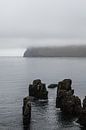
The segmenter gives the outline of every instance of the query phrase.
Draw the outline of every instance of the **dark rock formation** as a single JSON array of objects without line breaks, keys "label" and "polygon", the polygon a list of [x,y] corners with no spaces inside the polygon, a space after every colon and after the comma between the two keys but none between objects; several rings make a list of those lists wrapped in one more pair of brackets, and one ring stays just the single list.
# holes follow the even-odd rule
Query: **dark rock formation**
[{"label": "dark rock formation", "polygon": [[82,109],[82,110],[78,119],[77,122],[78,123],[81,125],[85,126],[86,128],[86,109]]},{"label": "dark rock formation", "polygon": [[77,122],[81,125],[85,126],[86,128],[86,95],[85,98],[83,101],[83,108],[81,105],[81,101],[79,97],[74,95],[74,91],[71,87],[72,81],[70,79],[66,79],[58,83],[57,91],[56,106],[57,107],[59,107],[64,114],[69,115],[70,115],[78,117],[78,118]]},{"label": "dark rock formation", "polygon": [[[73,90],[71,90],[71,86],[72,82],[70,79],[64,79],[64,80],[58,83],[57,92],[56,105],[56,107],[60,108],[61,106],[62,101],[67,93],[68,94],[70,95],[70,93],[73,93]],[[70,90],[70,91],[69,92],[69,90]]]},{"label": "dark rock formation", "polygon": [[81,124],[79,125],[82,125],[86,127],[86,95],[85,98],[83,101],[83,107],[81,111],[78,119],[77,122]]},{"label": "dark rock formation", "polygon": [[66,97],[62,100],[61,109],[63,113],[72,115],[77,116],[79,113],[80,115],[81,107],[81,99],[80,101],[79,97],[71,95],[71,96],[66,95]]},{"label": "dark rock formation", "polygon": [[30,84],[29,87],[29,96],[32,96],[38,99],[48,99],[48,92],[46,88],[46,84],[42,83],[40,79],[37,79],[33,81],[33,84]]},{"label": "dark rock formation", "polygon": [[72,89],[71,88],[72,80],[70,79],[64,79],[64,80],[58,83],[58,90],[64,90],[68,91]]},{"label": "dark rock formation", "polygon": [[28,125],[29,125],[31,117],[31,105],[30,98],[28,96],[24,98],[23,101],[23,124],[27,126]]},{"label": "dark rock formation", "polygon": [[56,88],[57,86],[57,84],[51,84],[47,87],[50,88]]},{"label": "dark rock formation", "polygon": [[83,101],[83,109],[86,109],[86,95]]},{"label": "dark rock formation", "polygon": [[81,100],[79,99],[80,98],[74,95],[74,90],[71,88],[72,80],[68,79],[64,79],[64,80],[58,83],[57,94],[56,103],[56,107],[59,107],[63,113],[73,115],[78,115],[80,113],[81,109]]}]

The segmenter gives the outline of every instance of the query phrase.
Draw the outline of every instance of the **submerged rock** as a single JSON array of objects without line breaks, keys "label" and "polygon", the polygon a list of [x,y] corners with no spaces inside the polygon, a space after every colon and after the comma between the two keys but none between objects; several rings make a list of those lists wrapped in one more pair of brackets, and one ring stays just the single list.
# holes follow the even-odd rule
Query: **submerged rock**
[{"label": "submerged rock", "polygon": [[23,101],[23,124],[25,125],[29,125],[31,117],[31,104],[29,96],[28,96],[24,98]]},{"label": "submerged rock", "polygon": [[33,81],[33,84],[30,84],[29,87],[29,96],[32,96],[38,99],[48,99],[48,92],[46,88],[46,84],[42,83],[40,79],[37,79]]},{"label": "submerged rock", "polygon": [[50,88],[56,88],[57,86],[57,84],[51,84],[47,87]]}]

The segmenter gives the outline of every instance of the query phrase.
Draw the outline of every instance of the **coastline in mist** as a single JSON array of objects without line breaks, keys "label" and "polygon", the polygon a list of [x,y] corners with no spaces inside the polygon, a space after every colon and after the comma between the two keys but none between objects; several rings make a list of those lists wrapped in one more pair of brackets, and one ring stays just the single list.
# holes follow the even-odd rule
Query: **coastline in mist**
[{"label": "coastline in mist", "polygon": [[58,46],[51,47],[46,46],[48,47],[31,47],[26,50],[24,54],[24,57],[86,57],[86,46],[84,45],[82,46],[65,46],[57,47]]}]

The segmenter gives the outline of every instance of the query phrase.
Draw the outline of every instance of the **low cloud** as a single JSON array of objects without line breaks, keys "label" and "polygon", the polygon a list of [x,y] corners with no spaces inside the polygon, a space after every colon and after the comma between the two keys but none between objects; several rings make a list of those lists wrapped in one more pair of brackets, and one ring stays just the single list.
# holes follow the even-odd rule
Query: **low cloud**
[{"label": "low cloud", "polygon": [[24,49],[35,46],[35,47],[40,46],[57,46],[72,45],[86,45],[86,41],[84,38],[83,40],[79,39],[56,39],[52,38],[40,39],[35,38],[37,39],[20,38],[0,38],[0,49],[7,49],[5,48],[9,49],[13,48],[18,49],[16,48]]}]

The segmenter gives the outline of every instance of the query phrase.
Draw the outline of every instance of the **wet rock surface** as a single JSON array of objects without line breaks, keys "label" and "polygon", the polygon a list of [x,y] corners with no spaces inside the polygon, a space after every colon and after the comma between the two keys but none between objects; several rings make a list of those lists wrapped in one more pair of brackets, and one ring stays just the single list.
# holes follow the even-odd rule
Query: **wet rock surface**
[{"label": "wet rock surface", "polygon": [[56,88],[57,86],[57,84],[52,84],[48,85],[48,88]]},{"label": "wet rock surface", "polygon": [[[70,79],[63,79],[65,80],[61,81],[57,84],[51,84],[47,87],[50,88],[58,87],[57,88],[57,92],[56,103],[56,107],[61,109],[60,110],[62,111],[63,115],[65,115],[73,117],[73,118],[76,117],[78,118],[77,123],[86,127],[86,95],[83,101],[83,108],[81,105],[81,101],[79,97],[74,95],[74,88],[73,90],[71,86],[72,84],[72,80]],[[34,99],[44,99],[48,99],[48,92],[46,88],[46,84],[42,83],[40,79],[35,79],[37,80],[34,80],[32,84],[29,85],[29,96],[28,96],[23,99],[23,122],[24,126],[28,126],[30,124],[31,114],[31,100],[34,96]],[[43,100],[45,101],[47,100]]]},{"label": "wet rock surface", "polygon": [[82,106],[81,108],[81,101],[78,96],[76,96],[74,95],[74,91],[71,86],[72,84],[72,80],[70,79],[64,79],[64,80],[58,83],[57,93],[56,102],[56,107],[61,109],[62,112],[66,114],[74,115],[74,116],[79,114],[81,110]]},{"label": "wet rock surface", "polygon": [[86,109],[86,95],[85,98],[83,100],[83,109]]},{"label": "wet rock surface", "polygon": [[75,116],[76,115],[80,114],[81,108],[81,99],[80,101],[79,97],[75,96],[66,96],[62,102],[61,107],[62,112],[64,112],[66,114],[70,114]]},{"label": "wet rock surface", "polygon": [[29,96],[32,96],[36,98],[37,99],[48,99],[48,92],[46,88],[46,84],[42,83],[40,79],[37,79],[33,81],[33,84],[30,84],[29,87]]},{"label": "wet rock surface", "polygon": [[74,95],[74,91],[71,86],[72,84],[72,80],[70,79],[64,79],[64,80],[58,83],[57,93],[56,102],[56,107],[61,109],[62,112],[67,115],[76,116],[78,118],[77,123],[86,127],[86,95],[83,101],[83,108],[81,105],[81,101],[79,97]]},{"label": "wet rock surface", "polygon": [[82,125],[86,127],[86,95],[83,101],[83,107],[78,118],[77,122],[81,124],[79,125]]},{"label": "wet rock surface", "polygon": [[28,96],[24,98],[23,101],[23,124],[26,126],[28,126],[30,122],[31,116],[31,104],[29,96]]}]

